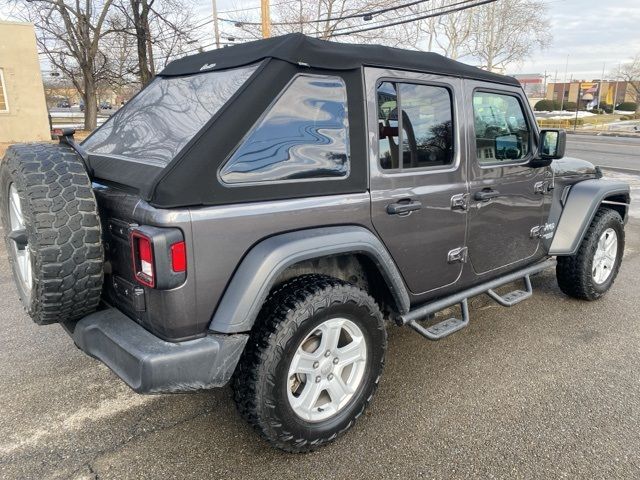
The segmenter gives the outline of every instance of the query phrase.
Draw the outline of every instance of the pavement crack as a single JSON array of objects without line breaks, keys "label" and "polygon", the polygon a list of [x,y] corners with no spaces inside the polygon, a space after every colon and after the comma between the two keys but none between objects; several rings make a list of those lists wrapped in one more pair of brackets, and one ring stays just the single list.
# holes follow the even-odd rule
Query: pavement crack
[{"label": "pavement crack", "polygon": [[[111,447],[100,450],[95,453],[89,462],[86,463],[89,470],[94,476],[96,480],[100,477],[99,476],[94,466],[97,461],[103,456],[117,452],[133,441],[143,439],[156,433],[171,429],[196,419],[208,415],[214,409],[208,408],[204,410],[164,425],[160,425],[155,428],[144,430],[139,433],[134,433],[128,436]],[[135,430],[141,421],[141,418],[132,426],[131,430]]]}]

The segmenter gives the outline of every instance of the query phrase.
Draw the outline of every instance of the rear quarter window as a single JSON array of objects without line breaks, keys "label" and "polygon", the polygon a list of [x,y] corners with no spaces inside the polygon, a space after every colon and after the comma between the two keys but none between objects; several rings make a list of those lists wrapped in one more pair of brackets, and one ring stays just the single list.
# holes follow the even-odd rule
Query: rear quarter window
[{"label": "rear quarter window", "polygon": [[83,147],[91,154],[115,157],[165,167],[179,152],[229,100],[257,69],[258,64],[241,68],[176,77],[158,77],[83,142]]},{"label": "rear quarter window", "polygon": [[338,77],[310,75],[297,75],[249,133],[219,172],[220,180],[225,184],[251,184],[265,182],[293,182],[308,179],[337,179],[346,178],[350,172],[348,137],[347,94],[344,81]]}]

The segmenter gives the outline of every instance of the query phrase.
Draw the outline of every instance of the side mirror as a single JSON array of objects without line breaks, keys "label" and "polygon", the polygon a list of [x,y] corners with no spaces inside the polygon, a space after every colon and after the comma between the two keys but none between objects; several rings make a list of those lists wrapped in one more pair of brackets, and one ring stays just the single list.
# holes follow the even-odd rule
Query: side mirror
[{"label": "side mirror", "polygon": [[530,162],[530,166],[534,168],[548,166],[555,159],[560,159],[564,157],[566,145],[566,132],[562,129],[544,129],[540,131],[538,152],[535,158]]}]

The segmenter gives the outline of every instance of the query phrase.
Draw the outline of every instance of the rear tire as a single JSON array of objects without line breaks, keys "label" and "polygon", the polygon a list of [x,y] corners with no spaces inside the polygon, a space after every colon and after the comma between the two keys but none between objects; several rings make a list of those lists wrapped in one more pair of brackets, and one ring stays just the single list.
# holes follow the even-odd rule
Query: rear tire
[{"label": "rear tire", "polygon": [[5,243],[21,301],[26,311],[36,323],[41,325],[82,318],[97,309],[101,294],[103,281],[103,250],[97,206],[90,181],[81,158],[71,147],[58,144],[22,144],[9,147],[0,168],[0,215],[5,235]]},{"label": "rear tire", "polygon": [[[561,290],[567,295],[574,298],[591,301],[599,298],[611,288],[615,280],[619,270],[624,250],[625,239],[624,234],[624,223],[618,212],[607,208],[600,208],[597,212],[580,245],[575,255],[558,257],[556,272],[557,280]],[[606,243],[616,241],[615,245],[611,244],[610,252],[606,259],[602,255],[599,246],[604,247]]]},{"label": "rear tire", "polygon": [[[277,448],[291,452],[306,452],[334,440],[348,430],[370,402],[376,389],[383,369],[387,338],[382,315],[376,303],[367,293],[355,286],[328,276],[312,274],[299,277],[286,282],[271,293],[258,318],[232,381],[235,402],[240,413],[264,438]],[[308,374],[291,374],[301,365],[300,354],[302,348],[305,360],[309,354]],[[299,406],[307,389],[317,392],[316,401],[310,400],[308,409]],[[348,353],[362,348],[355,360],[345,368]],[[341,320],[334,336],[325,330]],[[330,347],[333,337],[341,338],[342,344],[335,342],[335,348]]]}]

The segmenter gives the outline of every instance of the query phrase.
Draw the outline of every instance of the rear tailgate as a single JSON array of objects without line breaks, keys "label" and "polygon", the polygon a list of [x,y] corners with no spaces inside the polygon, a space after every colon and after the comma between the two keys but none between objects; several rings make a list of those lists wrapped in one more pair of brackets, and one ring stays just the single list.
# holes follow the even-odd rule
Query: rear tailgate
[{"label": "rear tailgate", "polygon": [[138,198],[121,190],[101,185],[94,189],[98,201],[103,233],[105,252],[105,271],[104,296],[107,302],[121,310],[140,323],[144,323],[144,289],[136,283],[132,268],[133,264],[129,233],[131,228],[136,225],[133,217]]}]

